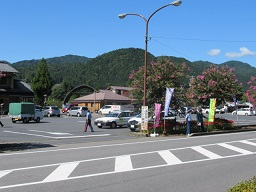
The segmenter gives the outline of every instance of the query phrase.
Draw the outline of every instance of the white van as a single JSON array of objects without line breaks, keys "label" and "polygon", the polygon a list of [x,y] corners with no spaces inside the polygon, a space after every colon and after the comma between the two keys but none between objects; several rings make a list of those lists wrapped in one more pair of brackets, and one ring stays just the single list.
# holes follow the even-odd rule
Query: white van
[{"label": "white van", "polygon": [[134,106],[132,105],[105,105],[99,110],[99,114],[108,114],[114,111],[132,111],[130,112],[134,111]]}]

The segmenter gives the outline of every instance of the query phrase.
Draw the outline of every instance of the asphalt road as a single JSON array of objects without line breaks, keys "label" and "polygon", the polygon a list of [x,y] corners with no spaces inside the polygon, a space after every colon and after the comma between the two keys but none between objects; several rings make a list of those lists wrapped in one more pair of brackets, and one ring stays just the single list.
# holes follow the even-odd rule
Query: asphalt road
[{"label": "asphalt road", "polygon": [[[114,129],[106,128],[99,128],[93,124],[95,132],[91,133],[89,128],[86,133],[82,131],[84,130],[85,118],[83,117],[72,117],[63,115],[60,117],[46,117],[39,123],[31,122],[25,124],[21,122],[13,123],[11,121],[7,116],[2,118],[1,119],[5,126],[2,128],[0,128],[0,143],[10,143],[15,146],[10,146],[15,148],[17,142],[19,147],[23,143],[25,148],[30,148],[58,146],[60,145],[67,144],[87,143],[94,142],[123,140],[130,139],[139,139],[133,135],[127,127],[118,128]],[[256,125],[256,116],[241,116],[237,117],[230,114],[218,114],[215,116],[226,118],[234,121],[236,125]],[[93,115],[92,123],[94,119],[100,117],[97,115]],[[184,121],[186,120],[178,117],[177,118],[178,121]],[[194,120],[196,119],[195,114],[191,115]]]},{"label": "asphalt road", "polygon": [[227,189],[236,184],[241,180],[250,179],[255,175],[256,168],[255,164],[256,150],[256,132],[244,132],[228,134],[203,136],[197,137],[178,137],[174,138],[168,137],[147,137],[129,140],[115,140],[93,143],[82,143],[70,145],[64,145],[57,147],[23,151],[0,153],[0,191],[13,192],[52,192],[76,192],[80,191],[101,192],[128,192],[132,191],[137,192],[148,191],[146,192],[165,191],[184,192],[188,191],[205,192],[227,191]]}]

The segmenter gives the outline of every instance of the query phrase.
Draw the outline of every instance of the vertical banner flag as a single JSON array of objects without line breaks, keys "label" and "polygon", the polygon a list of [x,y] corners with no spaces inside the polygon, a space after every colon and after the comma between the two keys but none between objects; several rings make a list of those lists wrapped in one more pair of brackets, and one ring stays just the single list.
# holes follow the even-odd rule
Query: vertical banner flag
[{"label": "vertical banner flag", "polygon": [[166,92],[165,103],[165,109],[164,107],[165,114],[163,115],[168,116],[168,112],[170,104],[174,90],[174,88],[166,88]]},{"label": "vertical banner flag", "polygon": [[148,130],[148,106],[142,106],[142,108],[141,113],[142,111],[141,116],[142,120],[141,125],[141,130],[143,131],[144,130]]},{"label": "vertical banner flag", "polygon": [[235,111],[237,108],[236,104],[237,102],[236,97],[234,96],[233,98]]},{"label": "vertical banner flag", "polygon": [[160,119],[161,109],[161,104],[159,104],[155,103],[155,107],[154,114],[155,118],[154,119],[154,128],[155,128],[159,127],[160,123]]},{"label": "vertical banner flag", "polygon": [[214,122],[215,111],[216,103],[216,98],[212,98],[214,99],[210,99],[210,107],[208,121],[210,122]]}]

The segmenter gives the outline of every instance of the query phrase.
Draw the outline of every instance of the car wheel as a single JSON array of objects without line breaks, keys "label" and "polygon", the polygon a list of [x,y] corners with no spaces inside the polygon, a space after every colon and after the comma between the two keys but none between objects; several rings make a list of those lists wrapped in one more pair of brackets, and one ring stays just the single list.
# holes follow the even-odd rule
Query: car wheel
[{"label": "car wheel", "polygon": [[102,112],[100,110],[99,114],[102,115]]},{"label": "car wheel", "polygon": [[16,123],[16,120],[14,119],[12,119],[12,123]]},{"label": "car wheel", "polygon": [[49,113],[46,115],[49,117],[51,117],[51,114]]},{"label": "car wheel", "polygon": [[98,128],[102,128],[102,126],[98,126]]},{"label": "car wheel", "polygon": [[37,117],[36,122],[39,123],[40,121],[40,117]]},{"label": "car wheel", "polygon": [[58,114],[57,117],[60,117],[60,114]]},{"label": "car wheel", "polygon": [[236,115],[236,112],[235,112],[233,113],[232,114],[232,115]]},{"label": "car wheel", "polygon": [[28,121],[27,117],[26,119],[25,117],[23,120],[23,123],[27,123]]},{"label": "car wheel", "polygon": [[70,116],[70,114],[71,113],[67,112],[67,116]]},{"label": "car wheel", "polygon": [[112,122],[110,126],[110,128],[116,128],[117,124],[116,126],[116,122]]},{"label": "car wheel", "polygon": [[246,114],[245,112],[245,116],[248,116],[247,112]]},{"label": "car wheel", "polygon": [[77,113],[77,117],[81,117],[81,114],[79,113]]}]

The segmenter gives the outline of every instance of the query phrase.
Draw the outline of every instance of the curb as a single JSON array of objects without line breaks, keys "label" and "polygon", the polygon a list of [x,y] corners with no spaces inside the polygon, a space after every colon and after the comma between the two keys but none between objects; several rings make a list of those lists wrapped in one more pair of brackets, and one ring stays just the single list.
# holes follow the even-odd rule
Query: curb
[{"label": "curb", "polygon": [[[207,135],[223,134],[232,133],[243,132],[252,131],[256,131],[256,126],[256,125],[242,125],[240,126],[235,126],[236,129],[232,130],[212,131],[214,132],[204,132],[190,133],[192,134],[188,137],[202,136]],[[139,137],[150,137],[149,134],[145,133],[137,132],[132,132],[133,135]],[[185,136],[187,135],[178,134],[180,135],[175,134],[163,135],[165,134],[160,134],[159,137],[161,137],[166,136],[164,137],[173,136]],[[251,127],[255,127],[255,128],[251,128]]]}]

